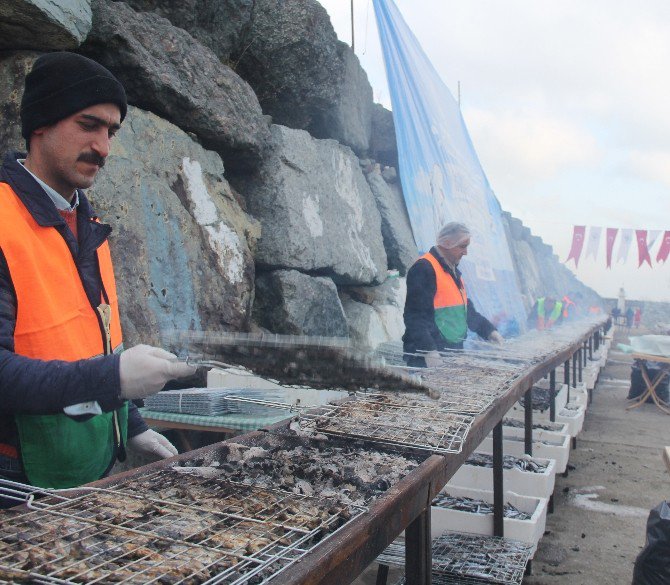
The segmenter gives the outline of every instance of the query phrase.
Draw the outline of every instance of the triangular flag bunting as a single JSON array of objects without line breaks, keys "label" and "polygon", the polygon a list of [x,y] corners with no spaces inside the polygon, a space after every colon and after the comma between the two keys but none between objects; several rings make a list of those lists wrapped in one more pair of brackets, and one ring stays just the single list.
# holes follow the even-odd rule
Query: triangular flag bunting
[{"label": "triangular flag bunting", "polygon": [[574,226],[572,243],[569,255],[565,262],[567,263],[570,259],[573,259],[575,263],[575,267],[577,267],[584,243],[586,226]]},{"label": "triangular flag bunting", "polygon": [[606,233],[606,246],[607,264],[607,268],[611,268],[612,256],[614,245],[618,232],[618,228],[607,228]]},{"label": "triangular flag bunting", "polygon": [[633,237],[633,229],[622,229],[618,253],[617,258],[617,262],[622,261],[624,264],[627,260],[628,256]]},{"label": "triangular flag bunting", "polygon": [[638,260],[639,262],[638,267],[641,267],[645,260],[651,267],[651,260],[648,249],[647,244],[647,230],[635,230],[638,247]]},{"label": "triangular flag bunting", "polygon": [[601,237],[602,232],[602,228],[600,227],[591,226],[589,229],[589,233],[585,258],[593,257],[594,260],[597,260],[598,249]]},{"label": "triangular flag bunting", "polygon": [[664,236],[657,254],[656,261],[657,263],[661,262],[665,263],[667,259],[670,252],[670,229],[664,232]]}]

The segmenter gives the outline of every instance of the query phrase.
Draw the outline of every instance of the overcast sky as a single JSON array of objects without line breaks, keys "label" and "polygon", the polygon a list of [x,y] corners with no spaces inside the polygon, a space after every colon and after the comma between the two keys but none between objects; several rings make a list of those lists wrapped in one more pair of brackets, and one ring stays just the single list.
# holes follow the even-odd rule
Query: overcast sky
[{"label": "overcast sky", "polygon": [[[560,2],[544,0],[394,0],[441,77],[456,97],[460,80],[462,112],[487,177],[503,207],[524,222],[565,260],[569,252],[573,225],[670,230],[670,2],[666,0],[564,0]],[[582,258],[576,272],[572,260],[567,264],[581,280],[605,296],[614,296],[623,285],[629,298],[670,301],[670,266],[637,267],[637,247],[634,241],[627,262],[605,270],[604,235],[597,261]],[[374,14],[372,0],[355,0],[355,50],[370,79],[376,101],[391,107]],[[319,0],[328,11],[340,39],[351,44],[350,0]],[[651,253],[654,260],[658,242]]]}]

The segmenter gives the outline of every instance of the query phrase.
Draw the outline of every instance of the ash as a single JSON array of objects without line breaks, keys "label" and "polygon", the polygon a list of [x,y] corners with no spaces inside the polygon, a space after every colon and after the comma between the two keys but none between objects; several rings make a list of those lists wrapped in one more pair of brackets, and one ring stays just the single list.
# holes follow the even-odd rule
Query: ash
[{"label": "ash", "polygon": [[219,475],[231,480],[261,487],[280,489],[303,495],[332,498],[343,504],[364,506],[397,483],[419,465],[422,459],[391,452],[371,450],[369,446],[362,447],[355,442],[341,443],[332,442],[324,437],[325,440],[292,446],[271,440],[264,446],[251,446],[235,443],[225,443],[228,454],[221,453],[218,460],[209,461],[205,466],[176,468],[178,472],[202,475]]}]

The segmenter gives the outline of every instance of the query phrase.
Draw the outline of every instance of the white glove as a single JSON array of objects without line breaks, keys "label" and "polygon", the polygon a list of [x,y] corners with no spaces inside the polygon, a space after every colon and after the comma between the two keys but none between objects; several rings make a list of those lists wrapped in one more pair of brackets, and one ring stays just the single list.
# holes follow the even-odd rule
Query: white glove
[{"label": "white glove", "polygon": [[434,350],[429,352],[425,355],[425,359],[426,367],[432,368],[435,367],[439,367],[443,365],[443,360],[438,351]]},{"label": "white glove", "polygon": [[153,430],[149,429],[127,440],[128,446],[135,451],[150,456],[154,456],[162,459],[171,457],[178,454],[177,448],[161,434]]},{"label": "white glove", "polygon": [[495,330],[489,335],[488,340],[491,342],[496,344],[501,345],[505,342],[504,337],[497,331]]},{"label": "white glove", "polygon": [[127,399],[140,399],[160,391],[168,381],[192,375],[196,372],[196,368],[183,362],[178,362],[175,355],[160,348],[144,345],[138,345],[123,352],[120,357],[120,374],[121,396]]}]

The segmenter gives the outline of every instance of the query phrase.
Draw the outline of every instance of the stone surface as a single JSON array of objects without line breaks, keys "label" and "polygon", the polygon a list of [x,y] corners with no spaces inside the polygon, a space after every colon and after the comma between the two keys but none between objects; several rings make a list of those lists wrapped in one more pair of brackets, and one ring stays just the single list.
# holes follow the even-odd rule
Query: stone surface
[{"label": "stone surface", "polygon": [[272,126],[272,149],[259,172],[253,176],[243,178],[235,183],[248,202],[249,213],[261,221],[263,230],[256,257],[257,264],[264,270],[289,268],[312,274],[330,276],[338,284],[367,284],[383,280],[386,274],[387,262],[381,232],[381,219],[371,192],[352,151],[332,140],[316,140],[304,131],[291,129],[281,126]]},{"label": "stone surface", "polygon": [[242,38],[249,28],[255,0],[181,0],[177,3],[173,0],[126,0],[128,4],[136,10],[154,12],[167,19],[174,25],[187,31],[201,43],[209,48],[222,60],[227,60],[231,53],[238,50]]},{"label": "stone surface", "polygon": [[256,296],[253,309],[254,319],[258,324],[274,333],[305,335],[316,335],[334,337],[348,337],[347,323],[335,285],[331,279],[324,277],[313,277],[294,270],[278,270],[260,274],[256,277]]},{"label": "stone surface", "polygon": [[348,287],[341,290],[342,305],[349,324],[349,331],[352,343],[364,350],[374,350],[379,344],[394,341],[399,342],[404,332],[403,312],[406,295],[406,283],[404,278],[390,277],[381,286],[367,287]]},{"label": "stone surface", "polygon": [[379,165],[375,165],[370,172],[366,174],[366,179],[375,198],[382,222],[382,235],[390,269],[397,269],[403,277],[409,268],[417,258],[419,254],[414,239],[402,193],[399,184],[388,185],[380,173]]},{"label": "stone surface", "polygon": [[318,138],[333,138],[353,148],[359,155],[368,149],[371,126],[372,91],[366,75],[350,48],[338,41],[326,10],[315,0],[294,0],[287,2],[276,0],[256,0],[251,25],[236,56],[238,72],[254,89],[265,112],[271,115],[275,123],[298,129],[305,129]]},{"label": "stone surface", "polygon": [[173,329],[220,330],[244,330],[248,325],[254,278],[254,265],[249,245],[258,234],[259,226],[243,211],[230,187],[223,177],[223,163],[216,153],[205,150],[180,129],[152,114],[130,106],[128,116],[113,144],[112,154],[88,195],[102,221],[111,224],[114,230],[110,241],[117,279],[125,338],[132,345],[138,342],[159,343],[161,331]]},{"label": "stone surface", "polygon": [[3,0],[0,4],[0,49],[66,50],[76,48],[86,37],[91,27],[91,0]]},{"label": "stone surface", "polygon": [[398,156],[394,122],[392,112],[386,109],[380,104],[374,103],[371,114],[370,156],[382,164],[398,168]]},{"label": "stone surface", "polygon": [[525,308],[528,312],[538,297],[548,295],[560,298],[567,294],[575,300],[575,295],[582,295],[576,302],[584,309],[592,305],[600,305],[603,301],[596,292],[582,283],[560,260],[553,252],[552,247],[544,243],[541,238],[534,236],[528,228],[519,220],[511,216],[508,212],[503,212],[502,217],[510,248],[510,252],[522,295]]},{"label": "stone surface", "polygon": [[39,53],[23,51],[0,53],[0,152],[4,153],[8,150],[14,150],[25,151],[25,142],[21,136],[20,113],[20,105],[24,88],[24,78],[31,68]]},{"label": "stone surface", "polygon": [[264,151],[269,134],[268,126],[252,88],[227,66],[221,63],[211,50],[202,45],[184,30],[174,26],[167,20],[151,12],[137,13],[125,3],[93,0],[93,28],[81,50],[113,71],[124,85],[131,103],[167,119],[184,130],[195,134],[205,147],[220,153],[228,170],[248,171],[258,165]]}]

